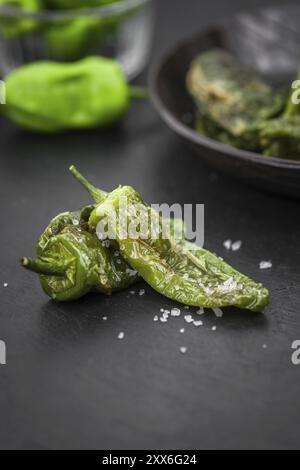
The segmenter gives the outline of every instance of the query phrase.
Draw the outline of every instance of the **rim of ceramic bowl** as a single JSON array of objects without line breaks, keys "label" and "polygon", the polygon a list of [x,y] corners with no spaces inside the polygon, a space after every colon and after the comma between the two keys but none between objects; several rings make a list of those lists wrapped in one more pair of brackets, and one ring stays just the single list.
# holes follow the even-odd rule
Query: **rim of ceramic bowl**
[{"label": "rim of ceramic bowl", "polygon": [[0,6],[0,17],[19,19],[34,19],[39,21],[60,20],[69,20],[78,18],[84,16],[91,16],[104,18],[118,14],[121,14],[139,7],[152,3],[152,0],[117,0],[116,2],[102,6],[67,10],[44,10],[32,12],[30,11],[24,11],[17,7],[11,6]]},{"label": "rim of ceramic bowl", "polygon": [[[300,171],[300,161],[286,158],[287,159],[265,156],[261,154],[240,149],[224,144],[205,136],[203,136],[176,117],[170,110],[159,90],[158,81],[164,67],[174,56],[181,49],[185,49],[189,44],[201,41],[201,38],[206,36],[213,30],[215,30],[216,23],[214,23],[200,33],[199,32],[181,41],[166,52],[159,56],[153,63],[150,69],[149,78],[149,83],[150,95],[154,106],[165,123],[178,135],[194,144],[209,148],[211,150],[222,153],[229,157],[248,162],[260,164],[267,167],[273,167],[286,169]],[[220,27],[227,20],[216,22]]]}]

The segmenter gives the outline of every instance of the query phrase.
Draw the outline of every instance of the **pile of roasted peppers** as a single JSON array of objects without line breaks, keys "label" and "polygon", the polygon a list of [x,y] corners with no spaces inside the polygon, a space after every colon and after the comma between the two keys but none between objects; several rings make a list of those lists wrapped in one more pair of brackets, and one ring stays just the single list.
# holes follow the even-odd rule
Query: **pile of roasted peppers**
[{"label": "pile of roasted peppers", "polygon": [[[46,294],[56,301],[70,301],[78,299],[92,291],[109,295],[116,291],[126,288],[142,279],[163,296],[186,305],[196,307],[213,308],[233,306],[257,312],[262,311],[269,301],[269,292],[260,284],[256,283],[231,267],[215,255],[186,241],[184,223],[178,220],[169,221],[170,231],[166,234],[161,216],[145,203],[139,193],[131,187],[119,187],[111,193],[107,193],[93,186],[79,173],[74,166],[69,169],[77,180],[92,196],[94,204],[78,211],[61,214],[51,221],[38,242],[36,259],[24,258],[20,261],[24,267],[39,274],[42,287]],[[147,216],[145,220],[155,222],[157,228],[155,238],[149,224],[141,236],[133,237],[124,234],[120,214],[122,209],[121,202],[126,197],[127,209],[125,215],[125,226],[136,223],[137,214],[135,208],[139,206],[139,215]],[[110,239],[101,229],[101,221],[108,219],[115,216],[114,232],[110,234]]]},{"label": "pile of roasted peppers", "polygon": [[300,159],[300,119],[299,106],[293,104],[290,93],[276,91],[251,71],[241,66],[234,57],[222,50],[212,50],[198,56],[191,64],[187,77],[187,87],[196,104],[197,112],[195,127],[198,132],[215,140],[244,150],[253,151],[269,156],[285,158]]}]

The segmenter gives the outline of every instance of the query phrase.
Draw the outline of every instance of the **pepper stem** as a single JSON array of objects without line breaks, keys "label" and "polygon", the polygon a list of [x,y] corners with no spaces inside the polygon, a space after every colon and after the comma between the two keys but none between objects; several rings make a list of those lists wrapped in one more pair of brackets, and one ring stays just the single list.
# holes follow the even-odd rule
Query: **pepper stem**
[{"label": "pepper stem", "polygon": [[33,259],[25,257],[20,260],[21,265],[25,268],[33,272],[37,273],[41,275],[56,276],[61,277],[65,276],[67,269],[67,265],[64,266],[60,263],[54,261],[50,263],[43,261],[39,259]]},{"label": "pepper stem", "polygon": [[107,193],[97,188],[90,183],[77,169],[73,164],[69,169],[72,174],[75,178],[88,192],[92,197],[97,204],[101,203],[106,198],[107,194]]},{"label": "pepper stem", "polygon": [[141,100],[148,99],[149,97],[148,89],[144,87],[132,86],[129,88],[130,92],[130,98],[132,99],[136,99]]}]

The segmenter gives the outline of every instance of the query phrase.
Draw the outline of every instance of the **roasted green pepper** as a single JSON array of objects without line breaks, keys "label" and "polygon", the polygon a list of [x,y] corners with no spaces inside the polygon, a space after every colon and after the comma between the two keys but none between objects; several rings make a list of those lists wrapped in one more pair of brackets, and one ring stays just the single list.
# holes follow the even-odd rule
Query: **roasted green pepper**
[{"label": "roasted green pepper", "polygon": [[245,149],[254,150],[260,147],[260,139],[259,135],[262,123],[271,118],[278,116],[284,108],[284,98],[282,94],[278,93],[248,70],[240,66],[230,54],[220,50],[212,50],[197,57],[191,65],[187,78],[187,88],[194,99],[202,115],[206,115],[220,128],[232,138],[232,142],[236,142]]},{"label": "roasted green pepper", "polygon": [[261,131],[260,135],[262,148],[264,149],[264,155],[282,158],[296,159],[300,159],[300,115],[290,117],[284,116],[275,120],[271,120]]},{"label": "roasted green pepper", "polygon": [[20,261],[24,267],[39,274],[42,287],[45,293],[55,300],[63,302],[75,300],[82,297],[88,293],[94,291],[109,295],[115,291],[126,288],[138,279],[137,275],[127,264],[117,251],[105,245],[92,234],[78,227],[68,226],[57,235],[50,238],[36,259],[24,258]]},{"label": "roasted green pepper", "polygon": [[39,62],[27,65],[15,70],[6,77],[6,105],[2,107],[5,115],[14,122],[23,127],[37,132],[52,133],[59,132],[70,129],[81,129],[101,127],[107,127],[120,121],[127,112],[131,98],[145,98],[145,90],[129,86],[119,64],[114,60],[96,57],[91,57],[78,62],[67,64],[52,62]]},{"label": "roasted green pepper", "polygon": [[[269,156],[294,159],[300,159],[300,104],[293,103],[292,96],[294,91],[289,95],[285,110],[282,116],[276,119],[270,120],[263,128],[260,135],[261,139],[261,145],[264,150],[264,154]],[[298,79],[300,78],[300,73]]]},{"label": "roasted green pepper", "polygon": [[195,127],[198,133],[224,144],[228,145],[245,150],[256,151],[260,151],[259,144],[257,137],[254,140],[250,137],[243,136],[242,138],[236,137],[231,134],[219,125],[207,114],[203,114],[199,112],[196,114]]},{"label": "roasted green pepper", "polygon": [[[59,215],[52,220],[40,238],[37,249],[37,259],[24,258],[20,261],[24,267],[39,274],[42,287],[46,294],[58,301],[69,301],[78,299],[91,291],[96,291],[107,294],[129,287],[140,278],[135,271],[131,269],[111,243],[107,240],[101,241],[95,236],[88,232],[88,220],[94,206],[88,206],[76,212],[67,212]],[[99,201],[103,199],[100,192],[95,187],[93,192],[95,199]]]},{"label": "roasted green pepper", "polygon": [[[92,211],[89,221],[90,230],[96,231],[98,236],[102,236],[101,221],[112,221],[110,229],[112,242],[116,243],[121,254],[130,266],[156,291],[169,298],[190,306],[211,308],[233,306],[260,312],[269,302],[269,293],[262,285],[256,283],[229,266],[221,259],[207,251],[190,244],[180,238],[178,242],[171,236],[167,236],[163,230],[161,217],[151,208],[145,204],[140,195],[133,188],[124,186],[119,188],[111,193]],[[129,234],[124,237],[124,223],[121,227],[120,220],[125,220],[126,229],[130,226],[137,227],[144,226],[143,234],[134,238]],[[151,238],[151,228],[154,221],[158,228],[158,237]],[[86,188],[83,178],[73,167],[72,172]],[[122,205],[122,201],[126,201],[126,212]]]}]

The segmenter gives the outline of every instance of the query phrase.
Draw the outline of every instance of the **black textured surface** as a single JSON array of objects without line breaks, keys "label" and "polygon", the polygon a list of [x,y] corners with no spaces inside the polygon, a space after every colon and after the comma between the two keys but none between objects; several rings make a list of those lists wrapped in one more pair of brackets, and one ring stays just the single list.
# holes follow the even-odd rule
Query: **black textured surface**
[{"label": "black textured surface", "polygon": [[[0,366],[0,448],[73,448],[129,449],[146,448],[299,448],[300,386],[300,369],[291,364],[291,343],[300,337],[299,267],[300,263],[299,239],[300,233],[299,203],[266,195],[212,173],[169,132],[149,106],[140,103],[134,105],[122,129],[104,134],[97,132],[59,136],[50,138],[25,134],[2,122],[0,155],[1,175],[0,195],[2,207],[1,214],[0,338],[7,343],[7,366]],[[108,190],[120,183],[135,185],[149,202],[206,203],[206,246],[248,274],[265,283],[271,289],[271,304],[262,316],[230,310],[218,321],[208,312],[203,329],[197,329],[185,324],[182,319],[174,319],[165,324],[154,324],[153,318],[160,308],[173,305],[146,288],[146,296],[140,297],[124,292],[107,299],[100,296],[90,296],[74,304],[58,305],[48,301],[41,291],[36,277],[17,267],[19,256],[33,254],[36,239],[51,217],[68,208],[77,208],[89,199],[68,173],[67,167],[74,162],[85,174]],[[177,39],[197,30],[214,17],[257,2],[165,0],[160,3],[159,22],[155,39],[154,56]],[[245,242],[242,251],[226,254],[221,243],[228,238]],[[273,270],[263,272],[258,269],[259,261],[273,259]],[[180,345],[189,348],[186,356],[179,353]],[[122,342],[116,338],[121,330],[127,335]],[[183,325],[186,329],[184,336],[178,332]],[[104,314],[108,317],[107,323],[100,320]],[[216,323],[218,327],[216,333],[210,330]]]}]

